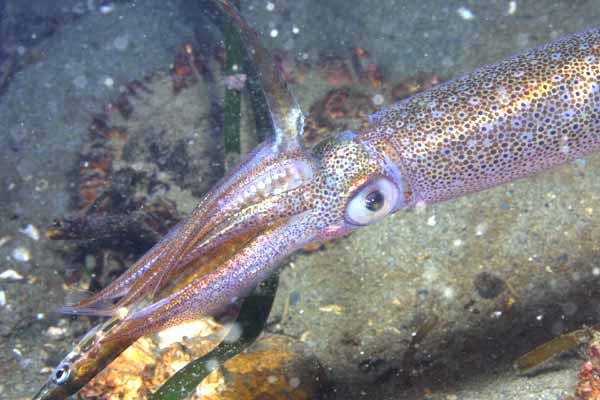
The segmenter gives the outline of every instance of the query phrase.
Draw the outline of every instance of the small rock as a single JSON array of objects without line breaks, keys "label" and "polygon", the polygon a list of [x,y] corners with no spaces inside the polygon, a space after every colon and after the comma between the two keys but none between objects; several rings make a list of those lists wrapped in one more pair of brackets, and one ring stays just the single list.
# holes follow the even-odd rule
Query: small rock
[{"label": "small rock", "polygon": [[11,238],[8,236],[2,236],[4,237],[0,237],[0,247],[4,245],[9,242]]},{"label": "small rock", "polygon": [[488,228],[488,224],[484,222],[482,222],[476,226],[475,231],[476,236],[481,236],[485,234],[487,232]]},{"label": "small rock", "polygon": [[462,19],[467,20],[471,20],[475,18],[475,16],[473,12],[469,9],[466,7],[462,6],[457,9],[457,13],[459,14]]},{"label": "small rock", "polygon": [[12,258],[17,261],[26,262],[30,260],[31,258],[30,250],[24,247],[18,247],[13,250],[12,254]]},{"label": "small rock", "polygon": [[18,231],[29,237],[34,241],[38,241],[40,237],[39,231],[34,225],[30,224],[29,224],[24,228]]},{"label": "small rock", "polygon": [[11,280],[18,281],[23,279],[24,277],[16,271],[11,269],[8,269],[0,273],[0,279],[5,280]]},{"label": "small rock", "polygon": [[427,225],[430,226],[435,226],[437,224],[436,217],[437,216],[433,215],[427,220]]},{"label": "small rock", "polygon": [[59,338],[63,336],[66,332],[66,330],[64,327],[52,326],[51,325],[46,332],[46,336],[47,335],[53,338]]},{"label": "small rock", "polygon": [[114,11],[115,9],[115,5],[113,2],[109,2],[101,5],[100,5],[99,9],[102,14],[108,14]]}]

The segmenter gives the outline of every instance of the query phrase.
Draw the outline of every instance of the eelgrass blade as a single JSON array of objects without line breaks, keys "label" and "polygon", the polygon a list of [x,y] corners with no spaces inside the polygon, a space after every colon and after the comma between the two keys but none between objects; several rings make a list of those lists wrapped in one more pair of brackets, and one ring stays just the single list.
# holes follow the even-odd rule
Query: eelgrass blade
[{"label": "eelgrass blade", "polygon": [[264,328],[271,310],[279,282],[279,276],[276,272],[255,289],[242,305],[236,322],[241,330],[241,335],[237,341],[220,343],[215,349],[185,366],[173,376],[153,394],[149,396],[149,400],[182,400],[191,395],[204,378],[212,372],[208,365],[214,365],[214,360],[221,364],[242,352],[256,340]]},{"label": "eelgrass blade", "polygon": [[[240,89],[226,85],[225,89],[223,123],[224,147],[225,155],[225,165],[226,169],[237,163],[241,154],[241,110],[242,94]],[[224,32],[225,54],[225,76],[231,78],[237,75],[244,73],[244,49],[238,32],[233,23],[225,18]],[[239,0],[234,2],[238,8],[240,4]]]}]

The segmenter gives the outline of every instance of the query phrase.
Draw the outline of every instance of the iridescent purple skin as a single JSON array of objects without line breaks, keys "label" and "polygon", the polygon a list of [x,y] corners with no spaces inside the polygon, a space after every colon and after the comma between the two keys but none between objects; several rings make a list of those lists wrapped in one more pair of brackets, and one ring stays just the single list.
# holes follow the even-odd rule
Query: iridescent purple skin
[{"label": "iridescent purple skin", "polygon": [[[184,323],[202,316],[217,315],[245,296],[278,267],[283,259],[307,243],[341,236],[357,228],[377,221],[401,209],[444,201],[531,175],[598,150],[600,140],[600,31],[595,29],[571,36],[482,68],[461,78],[412,97],[374,115],[371,127],[361,132],[344,132],[309,150],[302,145],[303,117],[295,100],[268,59],[255,34],[226,0],[217,2],[236,22],[261,74],[276,134],[274,139],[261,145],[202,201],[192,215],[129,269],[121,278],[89,299],[66,308],[69,313],[112,315],[112,319],[92,332],[65,359],[36,399],[61,399],[77,390],[121,351],[141,336]],[[180,275],[189,274],[195,260],[215,253],[233,243],[243,243],[214,270],[193,279],[182,288],[169,284]]]}]

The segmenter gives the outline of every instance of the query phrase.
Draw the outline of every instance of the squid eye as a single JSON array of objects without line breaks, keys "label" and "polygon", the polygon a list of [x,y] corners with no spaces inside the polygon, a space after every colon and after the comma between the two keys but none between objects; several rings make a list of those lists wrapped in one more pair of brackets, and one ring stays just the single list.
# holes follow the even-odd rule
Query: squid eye
[{"label": "squid eye", "polygon": [[346,208],[346,216],[347,222],[357,225],[366,225],[374,222],[386,216],[392,211],[398,200],[399,192],[395,184],[383,177],[379,177],[360,188],[350,200]]},{"label": "squid eye", "polygon": [[71,366],[67,363],[63,363],[57,367],[52,374],[51,378],[54,383],[58,385],[61,385],[67,382],[70,376],[71,370]]}]

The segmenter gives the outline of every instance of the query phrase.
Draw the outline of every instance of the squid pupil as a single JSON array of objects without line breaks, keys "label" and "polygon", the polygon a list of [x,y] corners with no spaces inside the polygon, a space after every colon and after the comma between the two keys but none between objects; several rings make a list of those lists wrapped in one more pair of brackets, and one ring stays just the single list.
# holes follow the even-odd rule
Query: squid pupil
[{"label": "squid pupil", "polygon": [[365,207],[369,210],[373,212],[379,211],[383,206],[384,204],[384,198],[383,194],[379,191],[373,191],[366,196],[365,203]]}]

